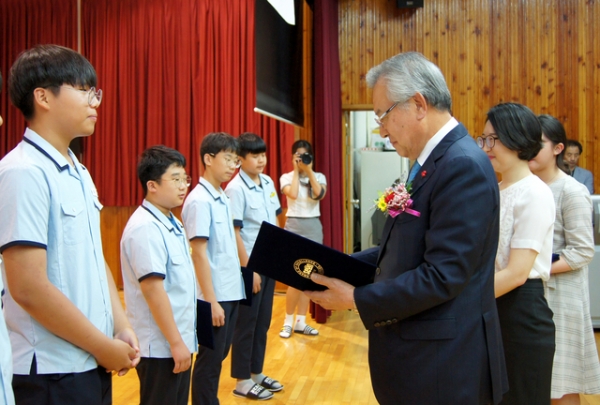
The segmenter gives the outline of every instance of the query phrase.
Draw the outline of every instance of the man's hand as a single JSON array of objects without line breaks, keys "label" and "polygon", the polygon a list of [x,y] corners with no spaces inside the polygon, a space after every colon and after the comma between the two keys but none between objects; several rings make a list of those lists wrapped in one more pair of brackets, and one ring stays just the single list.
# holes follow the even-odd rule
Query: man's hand
[{"label": "man's hand", "polygon": [[218,327],[224,326],[225,324],[225,314],[223,309],[220,304],[216,301],[215,302],[211,302],[211,307],[213,326]]},{"label": "man's hand", "polygon": [[311,280],[316,283],[327,287],[328,289],[324,291],[305,291],[304,293],[314,302],[329,310],[355,309],[354,298],[354,291],[355,287],[341,280],[313,273],[311,276]]},{"label": "man's hand", "polygon": [[173,371],[175,374],[183,372],[187,370],[191,367],[191,354],[184,342],[180,341],[171,346],[171,352],[175,365]]},{"label": "man's hand", "polygon": [[120,340],[130,345],[135,351],[135,355],[132,359],[131,366],[132,367],[119,370],[118,375],[122,376],[126,375],[130,368],[135,368],[139,364],[140,358],[140,354],[139,343],[137,337],[135,333],[131,327],[126,327],[115,335],[114,339]]},{"label": "man's hand", "polygon": [[262,281],[260,276],[258,273],[254,272],[253,275],[253,288],[252,290],[253,294],[257,294],[261,289],[261,285]]}]

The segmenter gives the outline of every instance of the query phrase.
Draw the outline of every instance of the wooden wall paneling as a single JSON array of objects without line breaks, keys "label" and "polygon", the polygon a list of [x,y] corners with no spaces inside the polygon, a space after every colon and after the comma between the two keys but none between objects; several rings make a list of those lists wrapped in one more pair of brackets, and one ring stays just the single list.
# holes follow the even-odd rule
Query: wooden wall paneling
[{"label": "wooden wall paneling", "polygon": [[[304,123],[303,127],[295,126],[295,139],[303,139],[308,141],[314,146],[313,135],[314,133],[313,129],[314,125],[313,110],[313,71],[312,67],[313,63],[313,14],[308,5],[304,1],[303,10],[303,75]],[[291,161],[291,151],[285,151],[289,158]]]},{"label": "wooden wall paneling", "polygon": [[[598,130],[598,119],[597,108],[599,100],[598,77],[600,65],[600,52],[598,52],[598,30],[594,28],[597,21],[591,18],[599,18],[597,1],[594,14],[584,2],[576,4],[578,19],[577,23],[580,28],[577,43],[572,45],[577,46],[579,87],[577,91],[578,99],[572,101],[579,107],[579,116],[577,120],[579,127],[567,133],[571,137],[577,137],[583,146],[584,152],[579,164],[596,173],[596,177],[600,177],[598,162],[590,158],[598,155],[600,148],[596,139],[596,134]],[[581,132],[585,136],[578,136]]]},{"label": "wooden wall paneling", "polygon": [[580,37],[580,41],[585,40],[585,48],[580,51],[584,57],[586,69],[585,74],[586,85],[585,90],[585,100],[581,100],[586,107],[586,115],[582,120],[586,125],[584,148],[584,156],[591,157],[592,159],[585,159],[585,166],[595,174],[596,193],[599,193],[600,159],[593,159],[596,156],[600,156],[600,144],[598,135],[600,132],[600,121],[598,118],[598,106],[600,106],[600,45],[598,35],[597,22],[600,21],[600,3],[586,4],[591,2],[579,2],[580,12],[585,18],[582,19],[582,32],[586,33]]},{"label": "wooden wall paneling", "polygon": [[339,0],[340,55],[343,108],[348,110],[372,108],[371,94],[364,79],[367,72],[371,67],[400,52],[419,51],[441,67],[453,96],[453,113],[474,136],[482,131],[487,110],[496,103],[512,101],[528,105],[536,114],[545,113],[552,114],[563,122],[570,138],[578,139],[585,148],[579,164],[596,172],[596,184],[600,176],[600,164],[594,156],[600,155],[600,148],[595,135],[600,129],[600,124],[596,118],[596,107],[600,101],[600,47],[598,41],[599,31],[595,24],[600,18],[600,2],[563,0],[427,0],[423,8],[414,10],[397,9],[393,0]]}]

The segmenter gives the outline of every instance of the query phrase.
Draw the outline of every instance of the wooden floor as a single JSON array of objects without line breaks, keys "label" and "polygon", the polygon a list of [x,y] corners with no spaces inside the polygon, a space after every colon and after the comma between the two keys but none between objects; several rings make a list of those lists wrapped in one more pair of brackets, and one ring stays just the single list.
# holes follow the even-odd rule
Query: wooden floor
[{"label": "wooden floor", "polygon": [[[272,325],[268,336],[267,357],[265,362],[264,373],[280,381],[285,387],[281,392],[275,393],[273,399],[262,403],[274,404],[355,405],[378,404],[371,390],[367,356],[367,334],[356,313],[348,311],[334,311],[327,323],[321,325],[311,324],[319,329],[320,335],[316,337],[307,337],[295,334],[289,339],[283,339],[278,336],[279,329],[283,321],[285,304],[285,296],[275,294]],[[113,405],[139,405],[139,383],[134,370],[123,377],[113,377]],[[224,361],[219,390],[220,405],[256,404],[258,402],[232,396],[235,382],[230,376],[230,362],[229,357]],[[582,396],[581,405],[600,405],[600,395]],[[600,342],[600,333],[596,333],[597,347]]]}]

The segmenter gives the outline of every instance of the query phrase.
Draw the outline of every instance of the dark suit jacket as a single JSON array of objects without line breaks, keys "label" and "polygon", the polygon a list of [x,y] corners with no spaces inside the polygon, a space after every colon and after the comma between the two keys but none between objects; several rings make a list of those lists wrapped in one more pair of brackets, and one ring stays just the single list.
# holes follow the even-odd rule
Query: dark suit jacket
[{"label": "dark suit jacket", "polygon": [[[508,388],[500,330],[494,295],[494,265],[499,235],[499,194],[497,180],[488,157],[479,148],[460,123],[435,148],[415,177],[412,186],[413,209],[420,212],[420,218],[403,212],[395,218],[387,217],[376,262],[378,267],[374,283],[355,290],[355,301],[362,320],[369,333],[369,360],[373,389],[380,404],[434,405],[461,405],[498,403]],[[358,256],[366,261],[374,257],[371,251]]]}]

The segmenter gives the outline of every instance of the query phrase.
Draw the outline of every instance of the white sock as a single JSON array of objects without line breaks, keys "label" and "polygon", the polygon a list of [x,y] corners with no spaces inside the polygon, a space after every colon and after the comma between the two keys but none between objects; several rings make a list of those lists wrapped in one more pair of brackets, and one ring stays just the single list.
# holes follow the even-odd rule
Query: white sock
[{"label": "white sock", "polygon": [[251,377],[254,382],[258,384],[259,384],[267,377],[262,373],[258,374],[251,374],[252,377]]},{"label": "white sock", "polygon": [[305,315],[303,316],[297,315],[296,318],[296,324],[295,329],[298,330],[302,330],[304,329],[306,325],[305,320],[306,316]]},{"label": "white sock", "polygon": [[236,386],[236,391],[237,391],[243,394],[247,394],[250,390],[255,384],[255,383],[256,382],[251,379],[248,379],[244,380],[238,380]]},{"label": "white sock", "polygon": [[286,314],[285,320],[284,322],[284,326],[287,325],[291,327],[293,325],[294,319],[294,314]]}]

